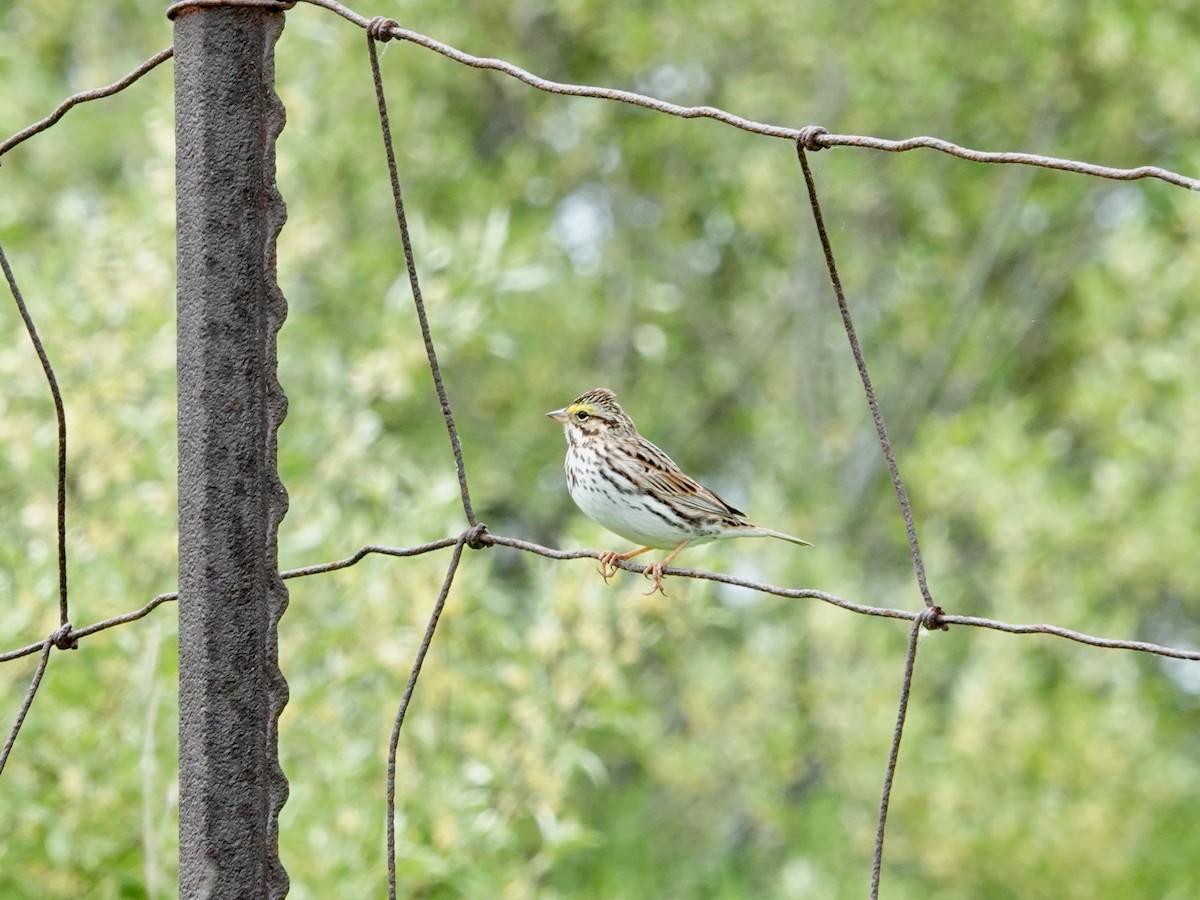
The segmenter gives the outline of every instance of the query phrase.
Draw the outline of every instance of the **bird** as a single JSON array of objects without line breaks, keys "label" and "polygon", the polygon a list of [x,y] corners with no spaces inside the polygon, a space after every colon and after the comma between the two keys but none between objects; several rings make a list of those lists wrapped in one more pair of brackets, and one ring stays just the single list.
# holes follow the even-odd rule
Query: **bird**
[{"label": "bird", "polygon": [[642,436],[611,390],[599,388],[588,391],[566,406],[545,414],[563,425],[568,447],[565,462],[567,488],[576,505],[590,518],[617,535],[642,546],[624,553],[606,551],[600,555],[600,573],[606,581],[617,572],[616,563],[655,549],[669,550],[665,558],[646,567],[642,575],[654,581],[650,593],[662,592],[663,571],[686,546],[737,537],[773,537],[804,546],[812,545],[803,539],[751,523],[746,514],[688,475],[662,450]]}]

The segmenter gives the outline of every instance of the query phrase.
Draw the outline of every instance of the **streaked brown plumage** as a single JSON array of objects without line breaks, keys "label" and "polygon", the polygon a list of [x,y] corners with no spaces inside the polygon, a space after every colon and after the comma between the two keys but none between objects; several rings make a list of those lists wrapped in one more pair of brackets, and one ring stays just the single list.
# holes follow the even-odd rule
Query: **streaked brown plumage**
[{"label": "streaked brown plumage", "polygon": [[606,579],[616,572],[615,561],[626,560],[655,548],[671,550],[664,559],[647,567],[645,575],[653,579],[654,589],[662,591],[663,570],[687,544],[737,537],[774,537],[810,547],[807,541],[750,523],[744,513],[683,472],[667,454],[641,436],[610,390],[600,388],[589,391],[565,407],[546,414],[563,425],[568,447],[565,465],[569,492],[582,511],[607,529],[643,546],[627,553],[606,552],[601,558],[601,573]]}]

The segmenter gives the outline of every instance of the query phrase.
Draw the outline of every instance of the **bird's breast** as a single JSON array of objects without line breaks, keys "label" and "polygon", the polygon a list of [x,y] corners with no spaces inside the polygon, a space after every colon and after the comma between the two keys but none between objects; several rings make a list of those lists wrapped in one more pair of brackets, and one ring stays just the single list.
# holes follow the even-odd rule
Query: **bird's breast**
[{"label": "bird's breast", "polygon": [[683,516],[666,502],[640,488],[623,474],[611,468],[598,452],[588,447],[572,447],[568,453],[565,466],[569,493],[576,504],[586,515],[607,529],[631,541],[650,547],[672,549],[684,539],[703,542],[717,536],[721,529],[716,522],[700,522],[691,517]]}]

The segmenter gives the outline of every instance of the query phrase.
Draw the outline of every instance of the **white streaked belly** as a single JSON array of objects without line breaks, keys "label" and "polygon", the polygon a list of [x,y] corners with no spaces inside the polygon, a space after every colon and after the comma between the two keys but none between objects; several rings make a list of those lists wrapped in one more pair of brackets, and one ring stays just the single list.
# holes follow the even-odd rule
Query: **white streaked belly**
[{"label": "white streaked belly", "polygon": [[619,493],[613,486],[593,476],[585,476],[582,472],[595,464],[591,462],[592,450],[572,448],[567,454],[566,469],[569,492],[576,505],[590,518],[616,534],[640,545],[663,549],[672,549],[685,539],[700,544],[720,536],[720,526],[694,527],[673,520],[669,506],[645,494],[627,495]]}]

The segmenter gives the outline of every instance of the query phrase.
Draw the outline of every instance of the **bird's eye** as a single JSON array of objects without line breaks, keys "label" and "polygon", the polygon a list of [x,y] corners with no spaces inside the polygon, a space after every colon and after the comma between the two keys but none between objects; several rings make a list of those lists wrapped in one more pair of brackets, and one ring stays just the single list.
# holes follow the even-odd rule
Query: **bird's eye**
[{"label": "bird's eye", "polygon": [[590,414],[585,411],[580,410],[576,412],[576,417],[578,421],[582,421],[590,418]]}]

